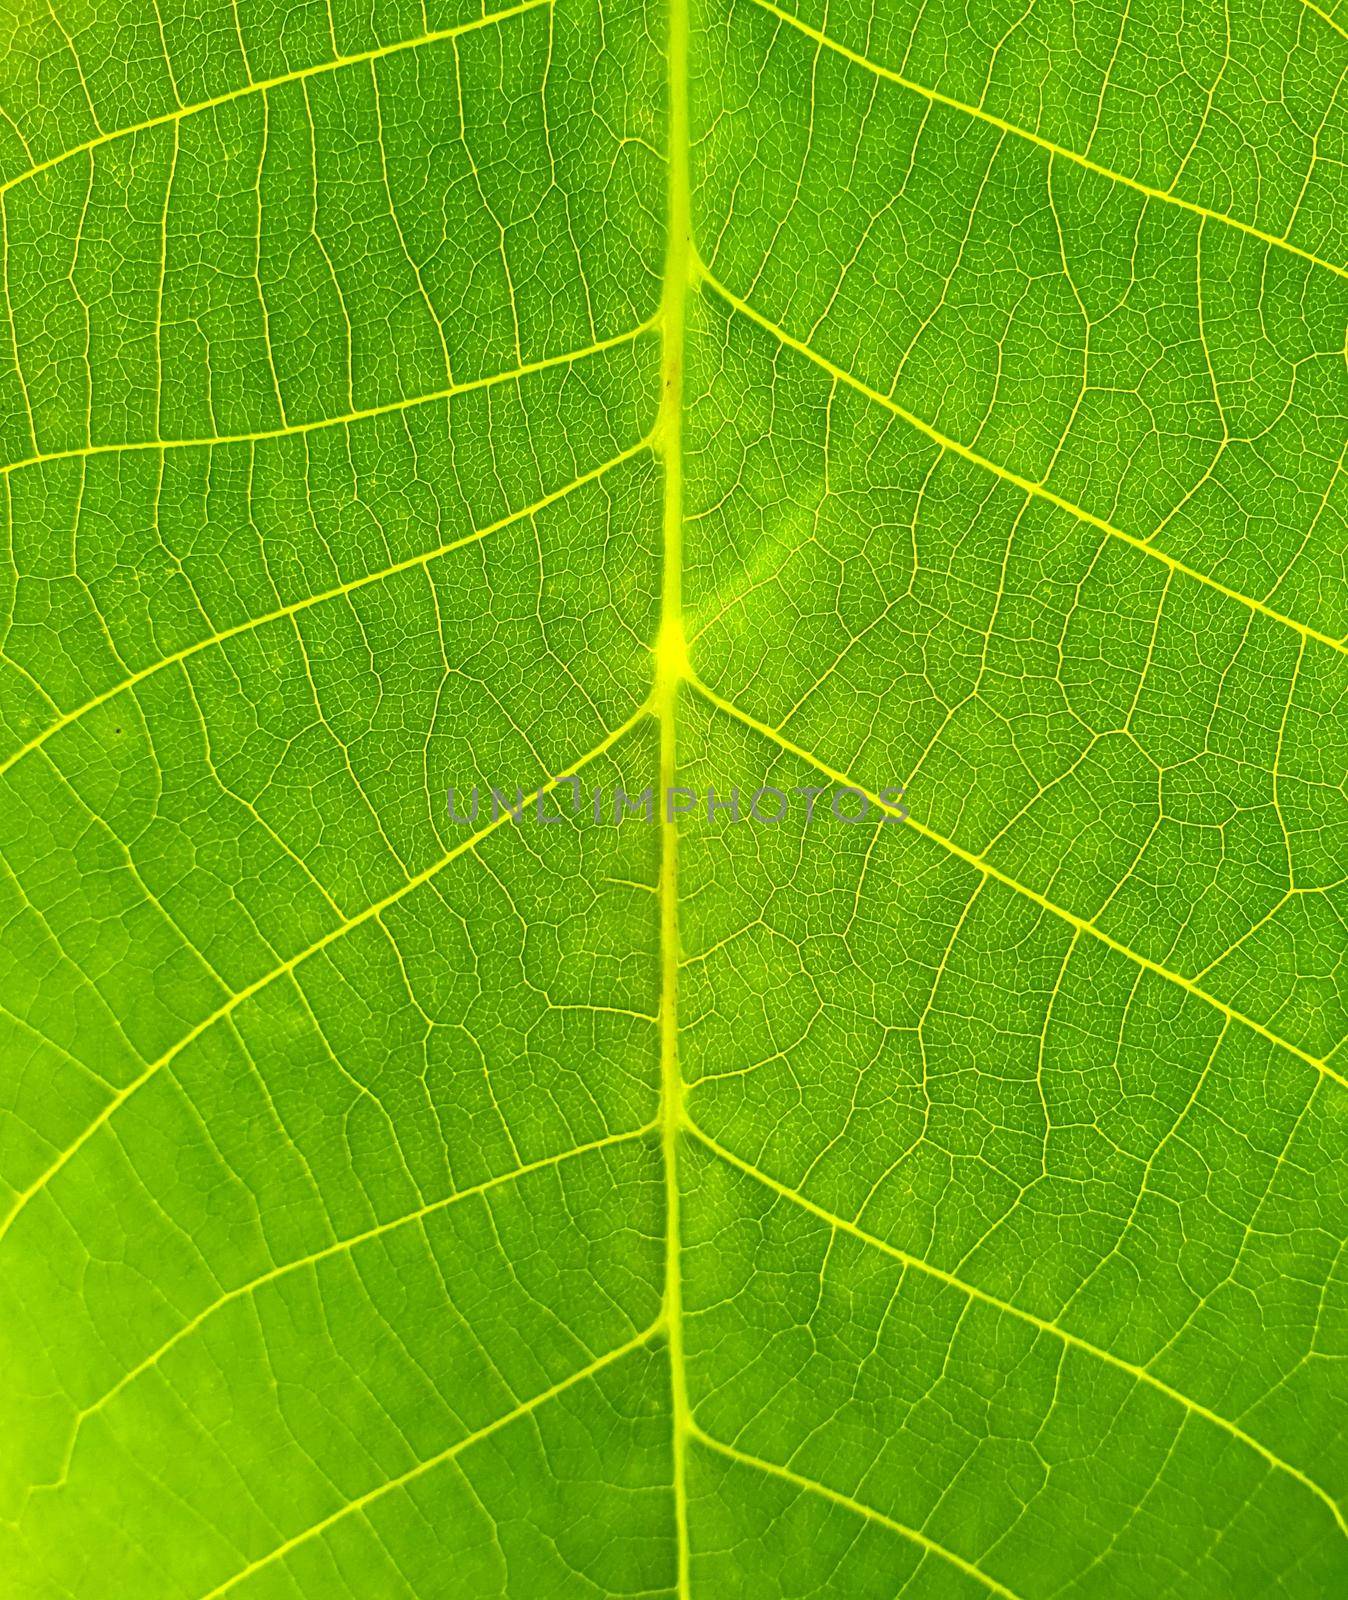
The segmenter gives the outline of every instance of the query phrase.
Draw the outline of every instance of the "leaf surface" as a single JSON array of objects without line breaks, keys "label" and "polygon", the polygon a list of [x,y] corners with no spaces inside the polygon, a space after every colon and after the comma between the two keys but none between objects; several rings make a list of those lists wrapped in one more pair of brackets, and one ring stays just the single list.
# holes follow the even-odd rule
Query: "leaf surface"
[{"label": "leaf surface", "polygon": [[[1346,1185],[1348,954],[1346,23],[1310,0],[956,6],[901,0],[531,0],[487,13],[463,0],[16,0],[0,23],[0,484],[7,540],[0,590],[0,1593],[15,1600],[541,1600],[541,1596],[772,1600],[1322,1597],[1348,1588]],[[651,787],[658,817],[613,824],[613,796]],[[779,825],[747,814],[764,787],[791,798]],[[659,806],[671,786],[701,797],[681,820]]]}]

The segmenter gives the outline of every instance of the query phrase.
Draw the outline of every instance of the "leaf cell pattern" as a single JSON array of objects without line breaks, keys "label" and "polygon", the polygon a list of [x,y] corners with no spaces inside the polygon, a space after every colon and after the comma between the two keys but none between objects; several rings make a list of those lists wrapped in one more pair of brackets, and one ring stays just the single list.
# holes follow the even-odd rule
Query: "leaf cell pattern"
[{"label": "leaf cell pattern", "polygon": [[[1348,1276],[1348,897],[1348,260],[1344,251],[1348,19],[1311,1],[529,0],[492,11],[454,0],[16,0],[0,21],[0,831],[0,1593],[17,1600],[488,1600],[488,1596],[786,1600],[1326,1597],[1348,1588]],[[445,791],[516,784],[531,806],[569,780],[600,788],[853,785],[874,802],[864,826],[453,824]],[[880,797],[905,784],[904,827]]]}]

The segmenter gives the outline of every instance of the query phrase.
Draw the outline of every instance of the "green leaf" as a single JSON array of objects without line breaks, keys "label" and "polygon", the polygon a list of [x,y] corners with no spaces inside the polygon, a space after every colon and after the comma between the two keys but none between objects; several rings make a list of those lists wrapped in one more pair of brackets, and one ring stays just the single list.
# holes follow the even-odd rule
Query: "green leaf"
[{"label": "green leaf", "polygon": [[[1311,0],[954,5],[953,0],[531,0],[485,15],[463,0],[14,0],[0,23],[0,480],[7,542],[0,602],[0,1594],[7,1600],[541,1600],[541,1596],[775,1600],[1325,1597],[1348,1591],[1348,1051],[1348,486],[1347,26]],[[612,801],[650,787],[698,794],[685,816],[613,821]],[[760,788],[787,797],[781,823],[747,814]]]}]

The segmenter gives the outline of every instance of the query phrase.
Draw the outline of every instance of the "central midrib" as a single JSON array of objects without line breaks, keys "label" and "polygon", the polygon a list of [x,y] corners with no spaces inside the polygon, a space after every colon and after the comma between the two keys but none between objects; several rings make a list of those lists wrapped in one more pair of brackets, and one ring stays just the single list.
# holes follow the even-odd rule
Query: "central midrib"
[{"label": "central midrib", "polygon": [[659,722],[661,862],[660,873],[660,1039],[661,1061],[660,1121],[666,1207],[666,1233],[663,1310],[670,1364],[672,1455],[678,1596],[689,1595],[689,1552],[685,1460],[690,1418],[684,1361],[678,1149],[683,1112],[683,1086],[678,1051],[678,978],[680,955],[678,915],[678,829],[669,815],[667,797],[676,777],[676,709],[680,683],[688,673],[681,590],[683,495],[683,382],[686,302],[695,260],[691,240],[688,107],[688,0],[669,0],[667,51],[668,141],[666,208],[667,243],[662,300],[662,386],[657,441],[664,472],[661,615],[654,656],[653,707]]}]

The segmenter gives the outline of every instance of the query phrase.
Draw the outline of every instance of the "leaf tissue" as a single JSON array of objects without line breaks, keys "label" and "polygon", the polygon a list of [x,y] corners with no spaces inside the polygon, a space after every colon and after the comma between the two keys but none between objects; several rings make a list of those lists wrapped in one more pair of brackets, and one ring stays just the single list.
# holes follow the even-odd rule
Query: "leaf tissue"
[{"label": "leaf tissue", "polygon": [[1348,1588],[1348,9],[1330,0],[8,0],[0,36],[0,1598],[12,1600],[1327,1600]]}]

